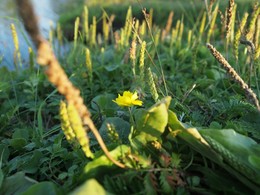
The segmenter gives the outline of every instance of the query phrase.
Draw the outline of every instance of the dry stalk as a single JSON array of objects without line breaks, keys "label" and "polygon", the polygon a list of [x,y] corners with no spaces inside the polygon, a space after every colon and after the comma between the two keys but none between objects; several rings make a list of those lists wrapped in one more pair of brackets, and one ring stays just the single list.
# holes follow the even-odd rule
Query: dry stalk
[{"label": "dry stalk", "polygon": [[229,39],[231,28],[232,19],[233,15],[233,11],[234,5],[235,5],[234,0],[229,0],[229,4],[227,9],[226,12],[226,17],[227,15],[226,22],[226,27],[225,25],[226,31],[226,37],[228,41]]},{"label": "dry stalk", "polygon": [[232,67],[224,57],[209,43],[207,43],[207,46],[211,53],[215,58],[223,67],[231,77],[232,79],[238,83],[245,92],[247,97],[249,98],[250,102],[252,102],[257,108],[260,112],[260,109],[259,102],[256,95],[253,91],[244,81]]},{"label": "dry stalk", "polygon": [[164,41],[166,37],[169,33],[171,29],[172,25],[172,24],[174,13],[175,12],[171,11],[168,17],[168,18],[165,29],[163,29],[162,34],[161,40]]},{"label": "dry stalk", "polygon": [[112,157],[109,152],[103,140],[90,117],[90,114],[87,108],[83,103],[83,99],[80,95],[80,91],[71,83],[63,69],[62,69],[53,52],[48,42],[40,35],[35,13],[32,6],[29,0],[16,0],[20,14],[24,22],[25,27],[31,37],[33,41],[37,47],[38,56],[37,57],[37,62],[46,68],[46,72],[45,72],[48,77],[49,81],[56,87],[60,94],[64,95],[68,103],[69,104],[73,104],[77,110],[80,117],[84,125],[86,125],[92,132],[95,136],[101,148],[104,152],[108,159],[121,168],[125,168],[125,165],[119,162]]},{"label": "dry stalk", "polygon": [[210,0],[210,3],[208,7],[210,13],[211,13],[213,5],[214,4],[216,0]]},{"label": "dry stalk", "polygon": [[212,10],[213,4],[214,4],[216,0],[210,0],[209,4],[208,5],[208,0],[204,0],[204,1],[206,8],[208,16],[208,19],[211,20],[212,16]]}]

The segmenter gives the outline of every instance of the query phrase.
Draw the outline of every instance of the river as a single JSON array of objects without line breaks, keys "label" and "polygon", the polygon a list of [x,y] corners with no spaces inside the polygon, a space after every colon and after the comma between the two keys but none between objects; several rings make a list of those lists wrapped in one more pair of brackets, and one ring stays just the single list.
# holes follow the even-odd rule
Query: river
[{"label": "river", "polygon": [[[15,25],[18,36],[19,44],[19,48],[22,58],[22,64],[24,69],[28,65],[29,57],[28,47],[33,46],[29,38],[24,29],[22,24],[19,19],[14,0],[0,0],[0,67],[5,66],[12,71],[15,67],[14,62],[14,47],[12,35],[10,25],[12,23]],[[38,18],[40,27],[41,33],[45,38],[48,38],[51,27],[55,27],[57,21],[60,13],[66,11],[70,6],[72,4],[80,3],[80,1],[66,0],[31,0]]]}]

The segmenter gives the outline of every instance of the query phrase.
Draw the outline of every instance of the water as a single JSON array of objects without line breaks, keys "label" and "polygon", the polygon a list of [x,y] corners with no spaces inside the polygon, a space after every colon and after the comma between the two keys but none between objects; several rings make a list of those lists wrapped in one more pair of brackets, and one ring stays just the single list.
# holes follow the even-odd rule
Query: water
[{"label": "water", "polygon": [[[20,52],[22,57],[22,65],[24,66],[28,65],[29,57],[28,46],[34,47],[23,27],[20,21],[16,8],[15,2],[12,0],[0,0],[0,67],[5,66],[11,70],[15,68],[14,61],[14,48],[13,39],[11,33],[10,25],[11,23],[15,24],[16,30],[18,35]],[[42,35],[48,40],[49,32],[53,26],[54,28],[59,17],[59,13],[65,9],[70,7],[70,6],[78,3],[81,1],[63,0],[55,0],[57,1],[49,0],[31,0],[33,5],[39,21],[39,25]]]}]

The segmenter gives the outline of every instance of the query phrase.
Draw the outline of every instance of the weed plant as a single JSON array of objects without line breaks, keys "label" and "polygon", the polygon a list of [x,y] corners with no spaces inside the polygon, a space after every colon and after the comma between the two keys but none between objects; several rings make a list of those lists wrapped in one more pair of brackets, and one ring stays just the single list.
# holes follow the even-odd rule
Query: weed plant
[{"label": "weed plant", "polygon": [[[5,68],[1,68],[0,93],[0,163],[0,194],[62,194],[70,192],[74,194],[107,194],[257,194],[260,190],[260,145],[259,80],[260,51],[259,33],[260,9],[259,4],[249,5],[246,13],[235,1],[230,0],[226,8],[217,1],[205,1],[205,6],[198,9],[194,6],[188,9],[183,4],[182,15],[174,10],[164,20],[164,26],[155,22],[161,20],[154,9],[146,9],[140,1],[139,10],[141,17],[136,18],[133,9],[129,7],[122,26],[113,27],[115,16],[100,8],[103,13],[99,16],[89,15],[90,7],[85,6],[81,15],[74,16],[73,43],[64,38],[60,24],[52,35],[56,34],[60,45],[69,44],[71,50],[61,55],[59,48],[52,47],[58,59],[53,56],[46,62],[41,52],[40,41],[37,53],[30,50],[30,63],[26,69],[16,65],[16,71],[9,71]],[[19,48],[15,47],[15,56],[21,65]],[[108,151],[109,157],[97,136],[101,136]],[[38,67],[34,58],[36,54],[39,65],[46,63],[44,67]],[[19,42],[14,34],[14,43]],[[98,25],[102,25],[102,31],[98,30]],[[190,9],[199,11],[193,13]],[[93,131],[93,125],[98,131]]]}]

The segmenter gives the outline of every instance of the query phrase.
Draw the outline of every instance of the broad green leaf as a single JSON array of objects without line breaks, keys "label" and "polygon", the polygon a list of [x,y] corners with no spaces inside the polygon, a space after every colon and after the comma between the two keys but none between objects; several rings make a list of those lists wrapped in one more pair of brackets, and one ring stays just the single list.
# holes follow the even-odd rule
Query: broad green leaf
[{"label": "broad green leaf", "polygon": [[12,139],[10,140],[10,144],[14,149],[18,150],[21,150],[27,143],[27,141],[25,139],[21,138],[14,138],[16,139]]},{"label": "broad green leaf", "polygon": [[110,140],[109,140],[108,131],[108,124],[114,127],[119,136],[119,139],[123,141],[124,142],[122,143],[127,142],[129,133],[130,133],[130,124],[124,120],[118,117],[108,117],[103,123],[100,129],[99,130],[100,133],[105,142],[107,141],[112,141]]},{"label": "broad green leaf", "polygon": [[249,137],[242,135],[231,129],[215,130],[217,129],[204,129],[199,131],[202,135],[203,136],[209,136],[213,139],[215,140],[237,157],[238,159],[242,161],[248,165],[250,165],[250,163],[248,163],[248,159],[249,155],[254,155],[259,157],[260,153],[255,153],[255,147],[260,149],[260,145],[257,144],[254,140]]},{"label": "broad green leaf", "polygon": [[248,158],[249,163],[257,169],[259,169],[260,171],[260,156],[258,155],[259,156],[254,155],[250,155]]},{"label": "broad green leaf", "polygon": [[22,172],[19,172],[15,174],[4,179],[2,187],[0,189],[0,194],[9,195],[19,195],[23,192],[25,191],[31,186],[37,182],[25,176],[26,175]]},{"label": "broad green leaf", "polygon": [[29,134],[28,129],[24,129],[26,128],[22,129],[15,129],[15,130],[12,136],[13,140],[15,138],[22,138],[26,140],[30,139],[29,138]]},{"label": "broad green leaf", "polygon": [[198,152],[202,154],[212,160],[216,162],[221,163],[222,161],[222,159],[220,155],[219,155],[211,149],[209,144],[206,141],[200,134],[196,128],[185,128],[183,124],[178,120],[176,115],[174,112],[170,111],[169,112],[169,116],[168,125],[171,132],[170,133],[168,137],[171,138],[179,137],[185,141],[194,149]]},{"label": "broad green leaf", "polygon": [[[224,168],[231,174],[238,178],[241,181],[252,189],[256,190],[259,188],[252,182],[253,176],[255,179],[253,182],[259,183],[259,176],[256,172],[260,173],[258,169],[258,172],[255,167],[245,162],[248,158],[248,154],[254,154],[253,150],[257,150],[256,147],[256,142],[250,138],[236,133],[234,130],[214,130],[210,129],[200,130],[199,131],[195,128],[181,128],[180,124],[177,120],[176,115],[169,112],[169,126],[170,130],[175,129],[175,131],[171,131],[169,135],[175,137],[177,136],[186,141],[191,147],[204,156],[217,163]],[[233,158],[232,155],[239,158],[242,161],[232,161]],[[208,138],[215,140],[216,144],[212,143],[209,144]],[[234,162],[234,166],[237,165],[236,168],[228,162]],[[240,174],[243,173],[248,177],[246,178]],[[203,136],[208,136],[206,141]],[[220,147],[220,150],[218,151],[216,147]],[[241,167],[239,171],[237,167]],[[251,178],[251,182],[247,179]]]},{"label": "broad green leaf", "polygon": [[169,129],[170,127],[170,131],[179,130],[184,130],[185,128],[183,125],[178,119],[176,115],[173,111],[169,110],[168,113],[168,123],[170,124]]},{"label": "broad green leaf", "polygon": [[134,116],[136,120],[136,131],[133,136],[132,139],[132,143],[136,146],[140,145],[141,144],[145,145],[147,142],[156,140],[160,139],[161,134],[165,131],[165,128],[168,122],[168,109],[171,99],[171,97],[166,97],[160,101],[147,110],[143,109],[139,109],[135,112]]},{"label": "broad green leaf", "polygon": [[104,195],[108,194],[100,184],[94,179],[90,179],[86,181],[82,184],[82,185],[78,187],[73,191],[69,194],[72,195]]},{"label": "broad green leaf", "polygon": [[136,126],[137,132],[144,132],[151,135],[155,137],[159,137],[164,131],[168,121],[168,109],[171,99],[171,97],[166,97],[159,102],[157,103],[147,110],[141,110],[139,113],[138,110],[135,116],[136,120]]},{"label": "broad green leaf", "polygon": [[[228,164],[239,172],[241,173],[254,182],[260,184],[260,171],[258,163],[259,161],[260,163],[259,158],[254,158],[260,155],[259,150],[260,152],[260,145],[255,142],[254,140],[249,137],[240,134],[231,129],[216,130],[214,129],[204,129],[199,132],[204,136],[208,136],[212,139],[219,143],[227,152],[225,153],[231,153],[234,157],[236,160],[229,161],[230,156],[226,157],[225,158],[225,154],[222,154],[219,152],[226,160]],[[235,161],[233,164],[231,162]],[[238,165],[240,166],[235,166]]]},{"label": "broad green leaf", "polygon": [[224,76],[225,74],[216,69],[212,68],[208,70],[207,70],[205,74],[206,74],[206,75],[209,79],[218,80],[224,78]]},{"label": "broad green leaf", "polygon": [[104,93],[106,94],[99,95],[92,99],[91,104],[92,109],[96,110],[94,111],[100,113],[101,113],[108,116],[113,116],[115,111],[116,111],[117,107],[117,105],[111,100],[115,99],[115,95],[114,94]]},{"label": "broad green leaf", "polygon": [[[222,157],[215,152],[210,146],[207,142],[200,134],[196,128],[187,128],[189,129],[179,130],[178,130],[171,132],[169,136],[178,137],[182,139],[187,142],[190,146],[190,147],[203,155],[213,161],[217,163],[222,164],[223,159],[222,158]],[[169,126],[171,126],[170,123]]]},{"label": "broad green leaf", "polygon": [[[99,169],[98,171],[99,166],[102,170],[102,167],[111,167],[113,166],[113,162],[108,159],[104,153],[102,156],[96,158],[92,161],[88,163],[85,167],[84,172],[85,174],[94,175],[100,171]],[[109,152],[112,157],[117,160],[120,158],[126,156],[124,155],[130,151],[130,148],[127,146],[125,145],[121,145],[119,146],[113,150]]]},{"label": "broad green leaf", "polygon": [[55,185],[54,183],[46,181],[42,182],[41,182],[33,185],[23,193],[20,195],[60,195],[62,194]]}]

